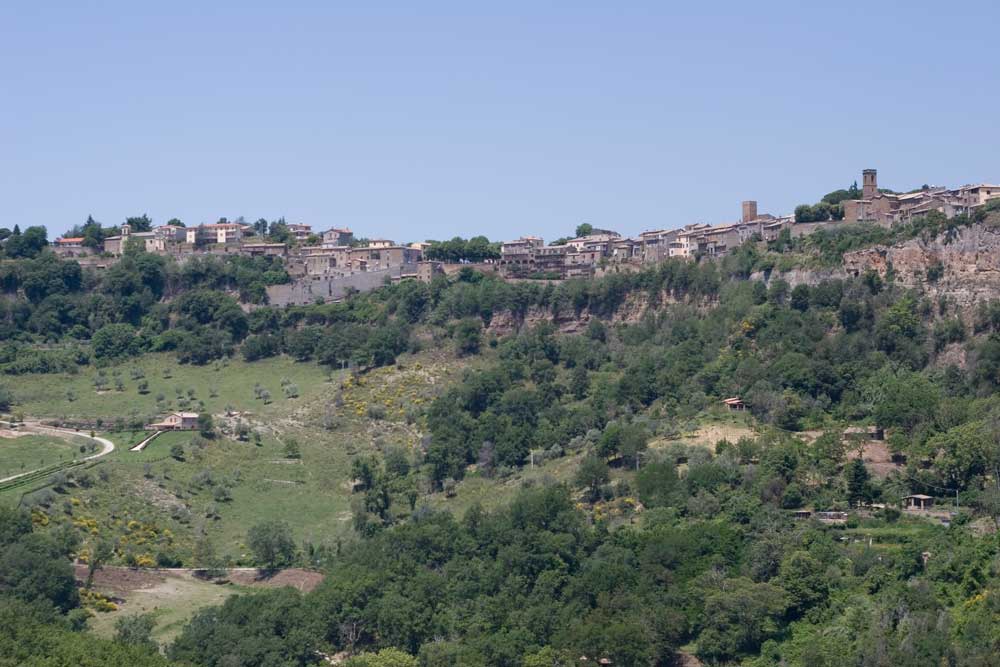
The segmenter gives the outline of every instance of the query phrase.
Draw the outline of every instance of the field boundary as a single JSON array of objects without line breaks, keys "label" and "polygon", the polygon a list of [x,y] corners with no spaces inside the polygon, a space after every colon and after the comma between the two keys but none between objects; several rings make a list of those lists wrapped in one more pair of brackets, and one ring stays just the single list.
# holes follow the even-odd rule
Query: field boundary
[{"label": "field boundary", "polygon": [[53,464],[0,479],[0,492],[5,491],[29,484],[54,473],[91,464],[115,450],[115,444],[110,440],[103,437],[90,435],[66,429],[47,426],[40,423],[28,422],[17,424],[10,422],[0,422],[12,428],[21,426],[27,433],[50,434],[68,441],[74,438],[81,438],[91,441],[100,445],[102,449],[98,452],[83,458]]}]

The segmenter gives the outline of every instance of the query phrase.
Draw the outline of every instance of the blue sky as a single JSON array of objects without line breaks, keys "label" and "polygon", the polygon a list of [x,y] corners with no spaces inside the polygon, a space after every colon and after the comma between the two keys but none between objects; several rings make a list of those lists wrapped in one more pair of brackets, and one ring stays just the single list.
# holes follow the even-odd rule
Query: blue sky
[{"label": "blue sky", "polygon": [[311,223],[318,228],[347,225],[362,235],[412,240],[481,234],[497,239],[537,232],[551,240],[586,222],[632,234],[648,229],[736,219],[742,199],[758,199],[761,212],[782,213],[860,178],[861,168],[876,167],[884,188],[1000,180],[1000,39],[1000,11],[994,3],[841,3],[826,9],[806,3],[537,2],[253,3],[7,2],[0,2],[0,226],[45,224],[53,236],[92,214],[107,225],[146,211],[159,224],[175,216],[190,224],[243,215]]}]

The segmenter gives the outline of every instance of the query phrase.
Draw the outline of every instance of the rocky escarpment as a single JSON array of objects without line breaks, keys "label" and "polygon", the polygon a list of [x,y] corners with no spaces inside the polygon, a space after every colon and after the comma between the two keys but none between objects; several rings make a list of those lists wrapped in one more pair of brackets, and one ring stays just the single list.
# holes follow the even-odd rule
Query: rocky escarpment
[{"label": "rocky escarpment", "polygon": [[824,280],[845,279],[850,275],[842,268],[833,268],[820,270],[802,269],[795,269],[780,273],[776,271],[758,271],[751,274],[748,278],[753,281],[762,281],[769,285],[771,281],[779,278],[794,287],[800,284],[815,286]]},{"label": "rocky escarpment", "polygon": [[932,240],[917,238],[890,247],[877,246],[844,254],[843,270],[849,276],[859,276],[871,270],[885,278],[891,270],[896,285],[922,290],[934,299],[945,297],[963,311],[969,311],[979,303],[1000,298],[1000,230],[984,224],[978,224],[941,235]]},{"label": "rocky escarpment", "polygon": [[[492,333],[503,335],[525,328],[530,328],[542,322],[551,322],[563,333],[576,333],[586,327],[593,318],[614,324],[620,323],[633,324],[640,321],[652,303],[649,293],[641,290],[628,295],[620,307],[609,317],[596,315],[586,308],[578,313],[573,308],[566,308],[555,314],[550,308],[532,307],[522,316],[506,311],[495,313],[491,319],[488,329]],[[665,293],[660,295],[659,305],[677,301]]]},{"label": "rocky escarpment", "polygon": [[[884,280],[891,274],[896,285],[921,291],[935,301],[944,297],[961,312],[970,313],[977,304],[1000,298],[1000,227],[983,223],[945,233],[933,239],[916,238],[891,246],[878,246],[845,253],[841,267],[822,269],[799,268],[784,272],[754,272],[749,279],[769,283],[780,278],[793,287],[800,284],[814,286],[825,280],[853,278],[874,270]],[[611,323],[637,323],[655,302],[657,307],[677,301],[664,293],[656,303],[645,291],[632,292],[611,317],[596,315],[585,309],[578,313],[569,308],[554,314],[550,308],[531,307],[522,317],[508,311],[495,313],[488,328],[496,334],[504,334],[545,321],[552,323],[565,333],[573,333],[582,329],[595,317]]]}]

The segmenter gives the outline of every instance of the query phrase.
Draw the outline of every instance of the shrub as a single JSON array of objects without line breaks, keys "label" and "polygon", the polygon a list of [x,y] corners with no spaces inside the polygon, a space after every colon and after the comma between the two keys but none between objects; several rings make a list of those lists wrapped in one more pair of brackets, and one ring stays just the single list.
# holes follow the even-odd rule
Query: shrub
[{"label": "shrub", "polygon": [[121,323],[106,325],[95,332],[91,340],[91,344],[96,360],[105,361],[136,354],[141,351],[141,343],[134,328],[128,324]]},{"label": "shrub", "polygon": [[155,623],[154,616],[150,614],[135,614],[119,617],[115,623],[115,640],[122,644],[146,648],[152,651],[157,650],[157,645],[151,636]]},{"label": "shrub", "polygon": [[266,521],[252,527],[248,532],[247,539],[247,544],[254,557],[255,562],[270,569],[291,564],[296,556],[296,549],[290,526],[282,521]]}]

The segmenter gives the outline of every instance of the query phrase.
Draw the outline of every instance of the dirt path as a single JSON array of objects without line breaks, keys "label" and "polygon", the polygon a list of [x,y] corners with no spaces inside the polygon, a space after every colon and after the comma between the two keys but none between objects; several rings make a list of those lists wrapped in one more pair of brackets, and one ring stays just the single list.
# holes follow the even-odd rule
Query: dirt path
[{"label": "dirt path", "polygon": [[[191,580],[201,583],[212,583],[195,576],[197,568],[138,568],[108,565],[95,572],[94,587],[122,597],[136,591],[155,588],[172,579]],[[243,586],[266,587],[277,587],[290,586],[304,592],[309,592],[316,588],[324,577],[323,573],[302,568],[287,568],[268,573],[258,568],[238,567],[224,569],[225,574],[216,581],[222,580]],[[88,570],[86,564],[74,563],[76,577],[81,581],[86,581]]]},{"label": "dirt path", "polygon": [[150,435],[128,450],[134,452],[141,451],[153,440],[163,433],[165,431],[157,431]]},{"label": "dirt path", "polygon": [[[48,426],[36,421],[23,422],[18,427],[22,432],[47,435],[51,435],[71,442],[74,438],[81,438],[95,442],[101,446],[101,451],[77,460],[73,462],[89,461],[100,458],[109,454],[114,451],[115,447],[114,443],[108,439],[97,436],[92,436],[72,430]],[[36,469],[0,479],[1,484],[35,473],[41,469]],[[9,422],[1,422],[9,426],[14,426]]]}]

